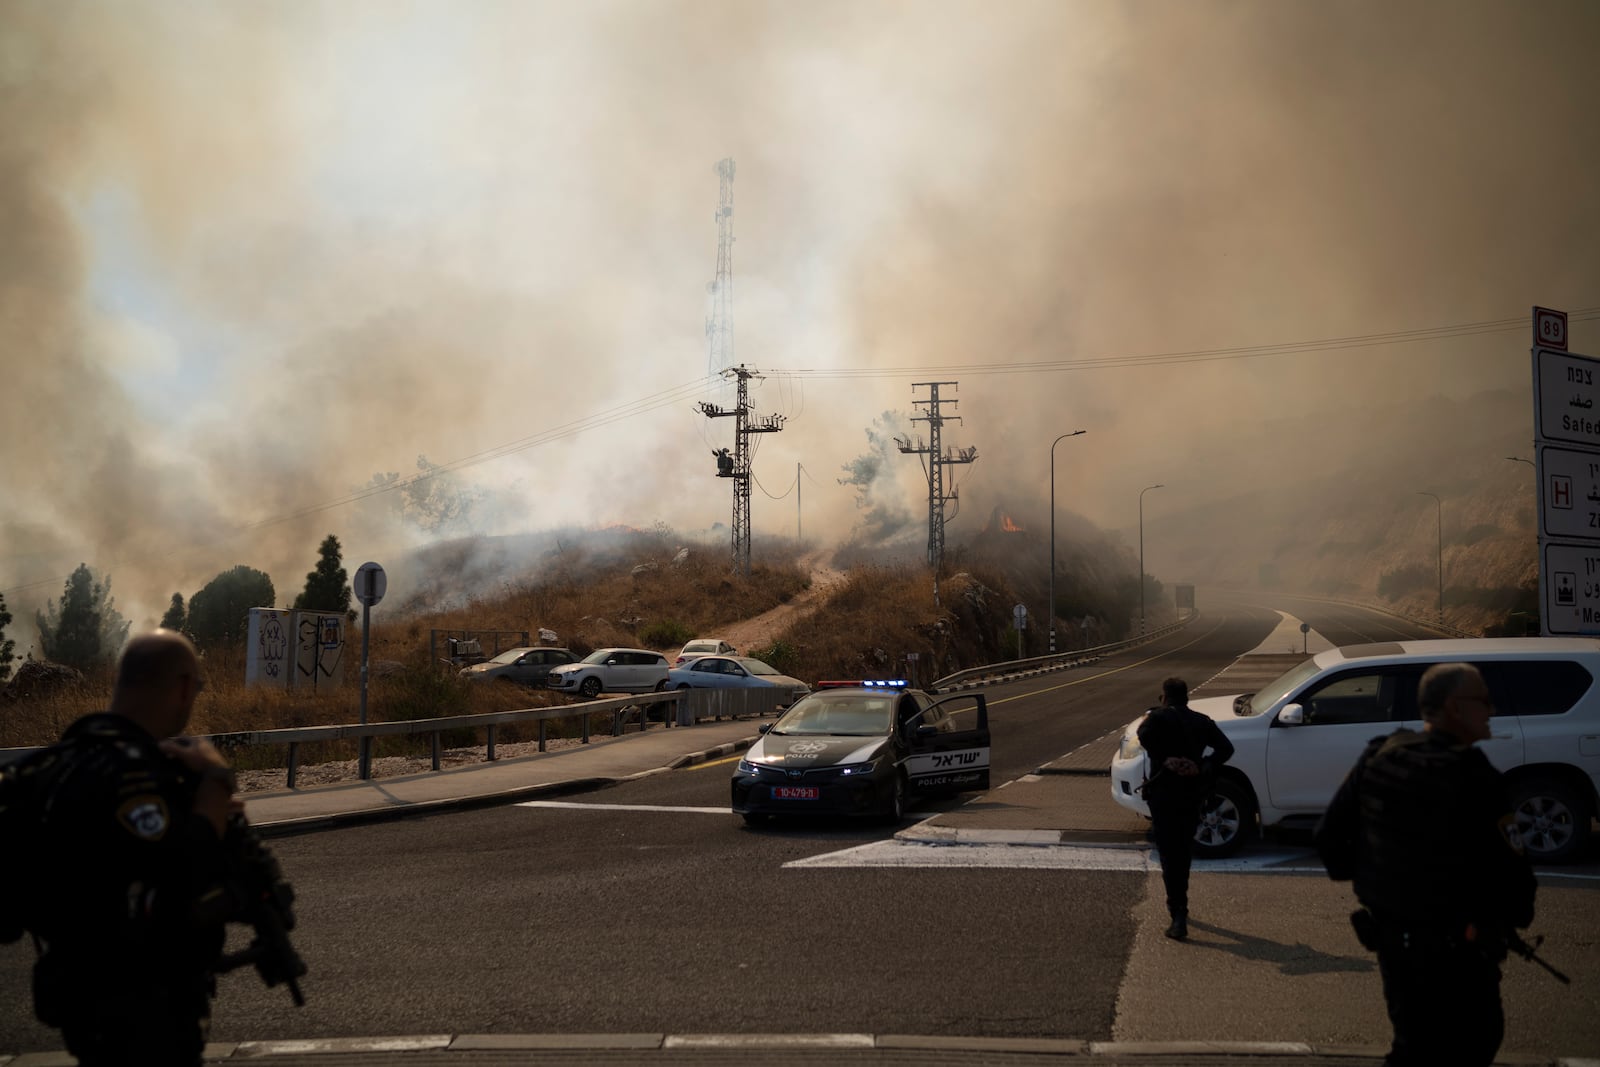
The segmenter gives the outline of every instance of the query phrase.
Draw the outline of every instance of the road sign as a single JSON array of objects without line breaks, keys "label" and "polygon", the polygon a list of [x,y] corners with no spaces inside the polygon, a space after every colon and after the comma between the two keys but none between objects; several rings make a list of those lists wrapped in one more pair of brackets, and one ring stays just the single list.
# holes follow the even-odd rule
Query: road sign
[{"label": "road sign", "polygon": [[1016,629],[1020,630],[1025,629],[1028,612],[1025,605],[1020,603],[1015,605],[1013,611],[1014,625]]},{"label": "road sign", "polygon": [[1545,633],[1559,635],[1600,635],[1600,545],[1579,545],[1547,544],[1543,546],[1542,563],[1544,582],[1543,624]]},{"label": "road sign", "polygon": [[1595,406],[1600,397],[1600,359],[1542,347],[1534,349],[1536,437],[1600,447],[1600,409]]},{"label": "road sign", "polygon": [[1600,547],[1600,451],[1544,446],[1539,449],[1541,533],[1548,537],[1569,541],[1592,542]]},{"label": "road sign", "polygon": [[1535,346],[1565,351],[1567,347],[1567,316],[1565,312],[1534,306],[1533,311],[1533,342]]},{"label": "road sign", "polygon": [[353,590],[359,602],[368,607],[378,605],[386,591],[386,575],[382,567],[374,562],[366,562],[358,568],[353,583]]}]

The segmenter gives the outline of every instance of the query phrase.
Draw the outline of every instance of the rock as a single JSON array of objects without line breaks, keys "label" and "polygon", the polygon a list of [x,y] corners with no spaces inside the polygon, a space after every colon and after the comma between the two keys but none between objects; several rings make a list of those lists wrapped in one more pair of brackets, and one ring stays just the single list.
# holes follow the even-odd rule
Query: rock
[{"label": "rock", "polygon": [[66,665],[29,659],[23,662],[12,679],[0,693],[0,703],[9,704],[25,700],[49,697],[68,689],[82,687],[87,680],[81,671]]}]

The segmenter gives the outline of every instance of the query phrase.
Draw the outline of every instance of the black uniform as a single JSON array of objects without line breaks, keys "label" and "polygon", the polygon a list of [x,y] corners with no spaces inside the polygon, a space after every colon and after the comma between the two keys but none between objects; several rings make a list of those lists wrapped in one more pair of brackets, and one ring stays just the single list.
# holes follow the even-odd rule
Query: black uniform
[{"label": "black uniform", "polygon": [[[1187,707],[1164,706],[1151,709],[1137,731],[1139,742],[1148,755],[1151,772],[1142,792],[1151,810],[1153,840],[1160,856],[1168,909],[1174,921],[1186,918],[1188,907],[1188,885],[1194,837],[1203,805],[1214,783],[1216,769],[1232,757],[1235,748],[1212,719]],[[1185,757],[1201,768],[1198,775],[1181,776],[1165,768],[1164,761],[1171,757]]]},{"label": "black uniform", "polygon": [[1480,750],[1437,730],[1424,733],[1402,730],[1373,740],[1345,780],[1316,831],[1317,846],[1332,879],[1353,879],[1357,896],[1373,918],[1362,941],[1377,952],[1394,1039],[1387,1064],[1490,1065],[1504,1036],[1499,963],[1506,955],[1505,933],[1532,923],[1536,882],[1516,834],[1505,783]]},{"label": "black uniform", "polygon": [[34,765],[33,794],[41,820],[37,846],[43,854],[29,865],[36,879],[37,913],[31,924],[42,951],[34,976],[35,1011],[42,1022],[61,1029],[68,1048],[82,1064],[199,1064],[209,1023],[214,966],[220,958],[229,903],[222,887],[226,856],[213,824],[192,810],[197,784],[178,762],[161,752],[156,739],[122,715],[96,714],[79,719]]}]

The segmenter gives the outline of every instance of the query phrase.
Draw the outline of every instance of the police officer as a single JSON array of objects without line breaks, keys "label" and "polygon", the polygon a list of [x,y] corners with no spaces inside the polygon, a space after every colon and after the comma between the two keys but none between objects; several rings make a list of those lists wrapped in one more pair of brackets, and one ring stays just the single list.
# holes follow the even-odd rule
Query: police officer
[{"label": "police officer", "polygon": [[179,633],[159,629],[131,640],[119,660],[110,708],[75,721],[40,765],[43,861],[37,865],[41,905],[34,929],[41,951],[34,977],[35,1012],[42,1021],[61,1030],[68,1049],[84,1067],[106,1064],[200,1064],[215,990],[212,969],[221,955],[227,909],[221,884],[225,858],[221,839],[228,815],[239,808],[232,771],[207,741],[181,737],[203,684],[195,648]]},{"label": "police officer", "polygon": [[1488,738],[1492,704],[1482,674],[1468,663],[1430,666],[1419,681],[1418,700],[1425,728],[1419,733],[1403,729],[1371,741],[1337,793],[1316,832],[1316,843],[1331,878],[1352,881],[1363,909],[1351,917],[1363,944],[1376,952],[1394,1038],[1385,1064],[1489,1065],[1504,1037],[1499,964],[1507,954],[1506,934],[1533,920],[1536,882],[1519,842],[1504,781],[1473,743]]},{"label": "police officer", "polygon": [[1168,677],[1162,684],[1162,704],[1150,710],[1136,732],[1153,770],[1142,791],[1151,812],[1152,834],[1160,859],[1170,923],[1164,935],[1180,941],[1187,937],[1188,888],[1193,842],[1203,805],[1214,782],[1216,768],[1232,757],[1235,748],[1211,718],[1188,708],[1188,686],[1182,678]]}]

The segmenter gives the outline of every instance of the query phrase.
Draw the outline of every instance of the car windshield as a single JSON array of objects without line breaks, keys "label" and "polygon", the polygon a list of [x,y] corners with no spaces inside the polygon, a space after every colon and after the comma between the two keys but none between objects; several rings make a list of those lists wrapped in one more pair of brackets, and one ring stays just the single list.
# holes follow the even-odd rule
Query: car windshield
[{"label": "car windshield", "polygon": [[1303,662],[1255,692],[1247,695],[1237,712],[1243,716],[1255,715],[1275,705],[1290,693],[1319,673],[1320,669],[1314,659]]},{"label": "car windshield", "polygon": [[580,662],[587,664],[603,664],[615,654],[615,650],[611,649],[600,649],[584,657]]},{"label": "car windshield", "polygon": [[487,662],[497,664],[513,664],[524,654],[529,650],[525,648],[515,648],[499,654],[495,656]]},{"label": "car windshield", "polygon": [[718,651],[717,642],[691,642],[685,646],[682,652],[683,654],[696,653],[714,653]]},{"label": "car windshield", "polygon": [[743,667],[748,674],[755,676],[774,676],[781,673],[764,662],[754,659],[743,658],[735,661]]},{"label": "car windshield", "polygon": [[843,697],[833,696],[819,697],[813,696],[796,703],[773,726],[771,733],[786,735],[882,736],[890,732],[892,724],[893,699],[871,696]]}]

